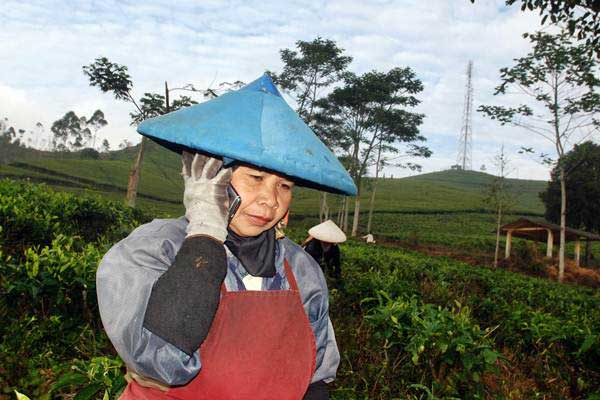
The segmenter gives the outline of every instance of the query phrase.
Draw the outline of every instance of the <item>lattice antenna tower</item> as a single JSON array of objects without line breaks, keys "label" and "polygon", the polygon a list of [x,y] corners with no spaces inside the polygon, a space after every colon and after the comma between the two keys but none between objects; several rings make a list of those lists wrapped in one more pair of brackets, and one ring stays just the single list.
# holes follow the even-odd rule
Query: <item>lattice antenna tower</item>
[{"label": "lattice antenna tower", "polygon": [[464,170],[472,170],[472,120],[473,98],[472,73],[473,67],[473,62],[469,60],[466,73],[467,77],[466,89],[465,93],[463,114],[461,134],[459,140],[459,146],[457,164]]}]

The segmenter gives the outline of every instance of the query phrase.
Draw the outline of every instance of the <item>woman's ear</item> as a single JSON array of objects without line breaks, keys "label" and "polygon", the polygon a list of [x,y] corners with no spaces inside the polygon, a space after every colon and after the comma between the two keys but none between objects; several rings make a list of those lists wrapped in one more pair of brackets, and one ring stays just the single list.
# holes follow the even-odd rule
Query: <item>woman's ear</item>
[{"label": "woman's ear", "polygon": [[282,221],[283,225],[286,226],[288,225],[289,219],[290,210],[288,208],[288,210],[284,216],[281,221]]},{"label": "woman's ear", "polygon": [[276,239],[280,239],[285,237],[285,229],[288,223],[289,215],[289,208],[288,210],[281,220],[275,225]]}]

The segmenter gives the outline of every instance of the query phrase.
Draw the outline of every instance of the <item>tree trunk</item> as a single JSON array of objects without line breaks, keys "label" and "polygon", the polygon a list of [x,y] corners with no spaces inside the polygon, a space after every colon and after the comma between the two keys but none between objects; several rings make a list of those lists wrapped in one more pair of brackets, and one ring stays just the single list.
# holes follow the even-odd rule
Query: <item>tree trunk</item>
[{"label": "tree trunk", "polygon": [[340,227],[342,227],[343,209],[343,207],[345,196],[342,200],[342,202],[339,209],[338,208],[337,225]]},{"label": "tree trunk", "polygon": [[[564,168],[561,164],[560,169],[560,175],[561,197],[561,207],[560,230],[560,237],[558,279],[559,282],[562,282],[564,277],[565,257],[565,244],[566,222],[566,181]],[[559,162],[563,161],[559,159]]]},{"label": "tree trunk", "polygon": [[369,211],[367,227],[367,233],[371,233],[372,223],[372,218],[374,206],[375,196],[376,192],[377,180],[376,180],[373,186],[373,188],[370,200],[369,207]]},{"label": "tree trunk", "polygon": [[325,192],[320,192],[320,210],[319,214],[320,222],[324,222],[325,220],[329,219],[329,208],[327,204],[327,193]]},{"label": "tree trunk", "polygon": [[169,91],[167,82],[165,80],[165,108],[167,114],[168,112],[169,114],[170,110]]},{"label": "tree trunk", "polygon": [[353,219],[352,230],[351,235],[352,237],[356,237],[358,232],[358,227],[360,215],[360,190],[355,199],[355,203]]},{"label": "tree trunk", "polygon": [[126,202],[129,207],[135,207],[137,194],[137,189],[140,176],[142,163],[144,154],[144,147],[145,137],[142,137],[140,144],[139,150],[134,164],[130,172],[129,176],[128,185],[127,189]]},{"label": "tree trunk", "polygon": [[345,197],[344,201],[344,205],[343,224],[343,229],[344,233],[347,233],[348,231],[348,224],[349,208],[349,204],[348,197]]},{"label": "tree trunk", "polygon": [[381,159],[382,145],[382,140],[381,138],[378,147],[378,154],[376,164],[376,172],[375,179],[373,183],[373,187],[369,207],[369,212],[367,228],[367,233],[371,233],[372,223],[372,217],[374,205],[376,190],[379,176]]},{"label": "tree trunk", "polygon": [[502,206],[499,206],[498,209],[497,217],[496,236],[495,253],[494,258],[494,265],[493,263],[494,268],[497,268],[499,256],[500,246],[499,248],[500,242],[500,235],[502,220]]},{"label": "tree trunk", "polygon": [[590,267],[591,263],[592,251],[591,244],[592,244],[590,240],[586,240],[585,251],[584,262],[584,266],[586,267]]}]

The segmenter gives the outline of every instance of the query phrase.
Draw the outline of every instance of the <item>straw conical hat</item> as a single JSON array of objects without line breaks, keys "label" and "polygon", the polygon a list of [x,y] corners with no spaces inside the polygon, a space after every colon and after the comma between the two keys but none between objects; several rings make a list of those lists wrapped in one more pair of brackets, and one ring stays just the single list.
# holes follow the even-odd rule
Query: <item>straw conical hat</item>
[{"label": "straw conical hat", "polygon": [[231,160],[243,162],[290,176],[297,184],[331,192],[355,195],[357,190],[353,180],[337,158],[284,100],[269,76],[265,75],[237,91],[230,92],[206,102],[181,109],[171,113],[146,120],[139,125],[138,132],[174,151],[180,152],[185,148],[205,152]]},{"label": "straw conical hat", "polygon": [[308,234],[316,239],[326,242],[333,243],[341,243],[346,241],[346,235],[332,220],[328,220],[309,229]]}]

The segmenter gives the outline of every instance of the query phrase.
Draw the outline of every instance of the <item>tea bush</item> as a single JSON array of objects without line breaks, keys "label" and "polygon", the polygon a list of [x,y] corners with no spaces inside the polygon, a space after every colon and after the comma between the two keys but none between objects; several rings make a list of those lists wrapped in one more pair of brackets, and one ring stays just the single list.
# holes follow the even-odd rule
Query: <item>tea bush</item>
[{"label": "tea bush", "polygon": [[97,196],[79,196],[63,192],[56,192],[43,185],[35,185],[16,181],[0,180],[0,219],[2,226],[0,237],[4,253],[20,257],[24,250],[33,245],[48,245],[55,236],[60,234],[79,238],[85,242],[94,242],[102,238],[112,242],[123,237],[136,226],[150,219],[139,210],[127,207],[115,202],[106,201]]},{"label": "tea bush", "polygon": [[80,196],[52,191],[43,185],[34,185],[3,180],[0,185],[0,317],[3,322],[0,326],[0,398],[17,390],[36,399],[69,398],[77,392],[77,399],[102,398],[105,393],[111,398],[124,387],[122,365],[102,329],[98,313],[95,286],[95,274],[99,261],[111,243],[125,236],[133,228],[149,218],[140,211],[93,196]]},{"label": "tea bush", "polygon": [[[591,398],[600,391],[600,294],[596,291],[523,276],[505,271],[474,267],[443,257],[427,257],[415,252],[350,242],[342,246],[342,281],[330,282],[330,311],[341,353],[341,363],[331,394],[332,399],[360,399],[543,398]],[[149,218],[141,212],[95,197],[57,193],[44,186],[0,180],[0,319],[0,398],[13,397],[15,389],[35,399],[73,398],[80,399],[114,399],[125,385],[122,361],[117,357],[100,325],[95,294],[95,271],[100,258],[112,244]],[[513,369],[523,372],[530,387],[515,395],[507,392],[512,376],[505,371]],[[296,240],[306,233],[297,231]],[[424,235],[418,240],[429,241]]]},{"label": "tea bush", "polygon": [[[344,398],[349,386],[353,393],[366,398],[410,397],[427,390],[430,395],[469,398],[501,396],[486,381],[503,380],[493,374],[497,367],[508,362],[502,355],[515,356],[518,365],[512,367],[526,369],[541,391],[560,392],[559,397],[579,398],[600,391],[600,294],[592,289],[573,287],[505,271],[474,267],[443,257],[432,258],[408,251],[353,243],[343,246],[343,273],[345,286],[332,294],[332,314],[335,322],[359,327],[358,331],[335,326],[343,356],[353,374],[340,373],[340,398]],[[459,336],[467,344],[464,348],[456,344],[463,352],[449,351]],[[369,367],[368,364],[385,365],[385,370]],[[385,377],[386,385],[372,385]],[[556,384],[549,387],[545,382],[549,380]],[[363,381],[356,381],[358,375]]]}]

